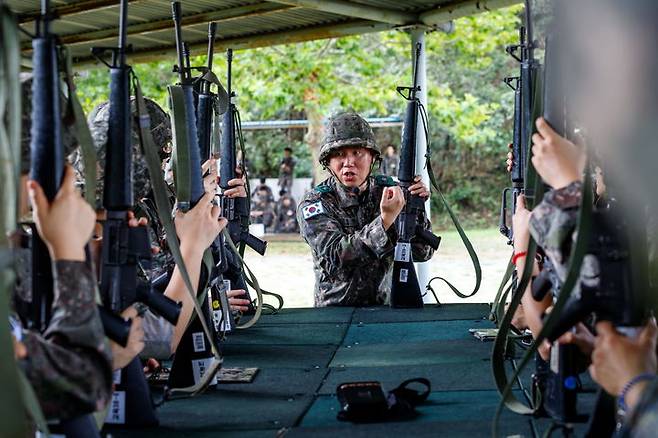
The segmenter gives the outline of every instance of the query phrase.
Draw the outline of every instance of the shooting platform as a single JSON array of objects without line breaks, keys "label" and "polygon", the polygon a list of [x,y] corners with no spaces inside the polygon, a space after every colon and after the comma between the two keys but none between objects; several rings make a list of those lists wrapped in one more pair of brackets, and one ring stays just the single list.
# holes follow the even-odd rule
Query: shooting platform
[{"label": "shooting platform", "polygon": [[[342,436],[491,437],[492,420],[500,399],[491,374],[490,354],[493,343],[479,341],[468,332],[469,328],[492,328],[493,324],[485,319],[489,309],[486,304],[446,304],[441,306],[427,306],[423,309],[353,308],[285,309],[278,314],[264,316],[254,328],[232,334],[223,348],[224,367],[256,367],[260,369],[252,383],[221,384],[196,398],[167,402],[157,410],[161,426],[152,429],[112,431],[114,437],[248,437],[300,436],[329,437]],[[336,385],[344,382],[373,380],[380,381],[387,392],[405,380],[424,376],[432,382],[432,392],[427,401],[417,408],[419,414],[413,421],[355,425],[335,419],[339,408],[335,393]],[[501,436],[532,436],[530,419],[504,411],[500,423]],[[594,394],[581,394],[578,408],[587,413],[593,402]],[[540,434],[550,426],[549,419],[534,420]],[[580,424],[575,430],[579,436],[583,428]]]}]

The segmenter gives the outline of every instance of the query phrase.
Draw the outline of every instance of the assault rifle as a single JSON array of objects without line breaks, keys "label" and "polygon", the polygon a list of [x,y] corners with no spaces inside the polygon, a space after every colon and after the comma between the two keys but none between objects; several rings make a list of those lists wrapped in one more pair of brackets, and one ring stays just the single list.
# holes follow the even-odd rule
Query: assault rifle
[{"label": "assault rifle", "polygon": [[[177,323],[181,306],[154,290],[149,280],[138,278],[138,269],[150,260],[150,246],[147,229],[143,227],[129,227],[128,215],[133,207],[132,156],[133,152],[131,123],[130,84],[131,67],[126,64],[127,41],[127,20],[128,0],[121,0],[118,47],[94,47],[91,52],[110,68],[110,108],[106,155],[103,203],[106,213],[103,229],[102,259],[100,265],[100,289],[103,305],[116,315],[136,302],[141,302],[173,324]],[[156,425],[157,421],[139,359],[135,359],[121,371],[120,381],[115,388],[115,395],[123,393],[124,403],[118,410],[110,410],[105,423],[138,426]],[[111,64],[106,62],[101,55],[108,51],[112,53]],[[108,336],[115,337],[111,330],[106,326]],[[126,338],[117,340],[125,345],[127,334],[123,333]]]},{"label": "assault rifle", "polygon": [[[237,149],[236,140],[242,141],[242,134],[239,113],[234,101],[235,94],[232,90],[232,65],[233,53],[232,49],[227,49],[227,91],[229,99],[228,109],[223,115],[223,128],[220,146],[220,178],[219,185],[222,192],[231,188],[227,182],[237,177],[236,171],[237,163]],[[228,228],[232,241],[243,249],[245,244],[261,255],[265,254],[267,243],[249,233],[249,200],[245,198],[230,198],[220,195],[220,203],[222,210],[222,216],[229,220]]]},{"label": "assault rifle", "polygon": [[[41,16],[36,22],[36,37],[32,40],[33,54],[32,109],[32,124],[30,146],[31,154],[30,177],[40,184],[49,202],[53,201],[61,185],[64,169],[64,152],[62,132],[62,119],[60,95],[60,86],[56,36],[49,31],[52,18],[49,8],[49,1],[42,0]],[[44,331],[51,317],[51,306],[53,299],[53,282],[51,261],[47,247],[38,234],[35,227],[32,227],[32,302],[30,308],[31,315],[27,318],[28,328]]]},{"label": "assault rifle", "polygon": [[[413,184],[416,173],[416,157],[417,135],[419,124],[420,101],[416,94],[421,90],[418,84],[418,62],[421,51],[421,43],[416,46],[413,87],[397,87],[397,91],[407,100],[407,105],[403,127],[398,175],[399,184],[404,193],[406,204],[397,219],[398,238],[395,251],[390,303],[392,307],[423,307],[423,302],[420,287],[413,262],[412,249],[412,239],[431,246],[434,250],[438,249],[440,238],[424,228],[425,207],[423,198],[417,195],[411,195],[408,189]],[[404,91],[408,92],[405,96]]]},{"label": "assault rifle", "polygon": [[533,57],[533,44],[530,40],[525,26],[519,29],[519,44],[506,46],[506,52],[520,63],[520,71],[518,76],[505,78],[504,82],[515,92],[514,107],[514,120],[512,150],[513,160],[511,171],[511,187],[504,188],[502,196],[499,228],[501,233],[508,238],[508,244],[512,245],[513,237],[513,229],[507,222],[508,214],[508,206],[511,202],[511,214],[513,215],[516,209],[516,200],[518,195],[526,192],[525,181],[525,172],[531,133],[532,91],[533,76],[536,72],[536,63]]}]

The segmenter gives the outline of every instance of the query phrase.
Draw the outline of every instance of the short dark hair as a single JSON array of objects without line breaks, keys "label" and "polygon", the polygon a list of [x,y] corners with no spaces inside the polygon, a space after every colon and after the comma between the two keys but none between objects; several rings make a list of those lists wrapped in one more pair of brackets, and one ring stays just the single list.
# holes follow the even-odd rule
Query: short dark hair
[{"label": "short dark hair", "polygon": [[264,177],[260,177],[259,181],[260,181],[261,184],[265,184],[266,182],[266,178]]},{"label": "short dark hair", "polygon": [[290,147],[285,147],[284,150],[285,151],[292,153],[292,148]]}]

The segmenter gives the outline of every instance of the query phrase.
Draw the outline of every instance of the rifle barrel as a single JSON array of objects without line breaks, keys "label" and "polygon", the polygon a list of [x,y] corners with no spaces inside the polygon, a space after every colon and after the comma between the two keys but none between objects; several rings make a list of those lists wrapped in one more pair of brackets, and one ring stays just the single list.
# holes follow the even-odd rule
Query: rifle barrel
[{"label": "rifle barrel", "polygon": [[182,15],[180,2],[177,1],[172,3],[172,15],[174,23],[175,31],[175,36],[178,60],[178,64],[179,74],[181,84],[186,81],[186,77],[183,44],[181,26],[181,15]]}]

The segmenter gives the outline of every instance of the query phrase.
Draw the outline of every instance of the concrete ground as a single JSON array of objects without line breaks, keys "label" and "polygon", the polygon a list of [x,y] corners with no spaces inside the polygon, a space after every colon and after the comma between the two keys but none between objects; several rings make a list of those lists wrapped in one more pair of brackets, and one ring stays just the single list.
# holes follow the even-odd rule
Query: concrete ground
[{"label": "concrete ground", "polygon": [[[310,249],[299,235],[293,234],[285,235],[267,235],[263,238],[268,241],[268,249],[266,255],[262,257],[248,249],[246,259],[248,265],[256,275],[261,287],[283,295],[286,308],[313,306],[314,273]],[[461,302],[474,302],[487,303],[493,301],[495,295],[512,251],[511,247],[506,244],[506,239],[498,233],[498,229],[465,230],[478,255],[482,269],[482,284],[478,293],[472,298],[462,300],[440,281],[435,280],[432,285],[442,303]],[[474,288],[475,278],[472,264],[457,232],[438,232],[442,239],[439,249],[430,262],[430,274],[444,276],[462,292],[469,293]]]}]

